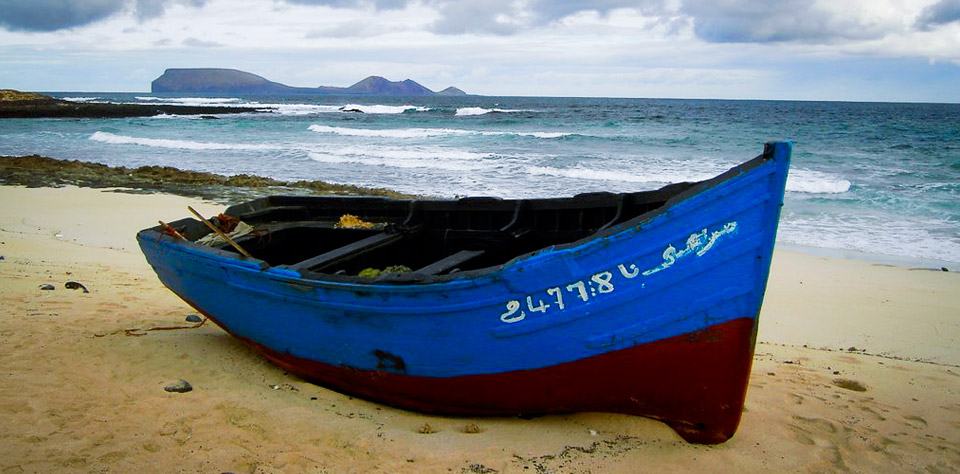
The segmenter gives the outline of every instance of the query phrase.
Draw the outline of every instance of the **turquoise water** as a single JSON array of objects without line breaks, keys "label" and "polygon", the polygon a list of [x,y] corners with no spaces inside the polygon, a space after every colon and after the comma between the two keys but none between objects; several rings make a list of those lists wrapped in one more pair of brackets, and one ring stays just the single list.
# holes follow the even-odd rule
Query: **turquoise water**
[{"label": "turquoise water", "polygon": [[402,192],[440,196],[549,197],[596,191],[630,191],[656,188],[670,182],[705,179],[758,154],[768,139],[793,139],[795,152],[779,234],[779,242],[904,257],[960,262],[960,105],[759,101],[484,97],[443,98],[269,97],[166,97],[149,94],[54,94],[75,101],[244,105],[260,106],[265,113],[220,116],[217,120],[177,117],[96,120],[80,119],[0,120],[0,155],[36,154],[125,166],[160,165],[225,174],[250,173],[282,179],[317,179],[331,182],[391,188]]}]

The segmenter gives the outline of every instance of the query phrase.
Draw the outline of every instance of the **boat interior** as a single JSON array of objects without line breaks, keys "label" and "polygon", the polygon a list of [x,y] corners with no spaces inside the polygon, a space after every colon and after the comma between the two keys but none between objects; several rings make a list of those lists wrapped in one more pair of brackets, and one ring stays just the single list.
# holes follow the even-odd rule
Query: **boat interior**
[{"label": "boat interior", "polygon": [[[411,282],[497,267],[515,258],[544,248],[572,243],[665,206],[669,199],[697,183],[676,183],[654,191],[630,193],[588,193],[568,198],[513,200],[493,198],[465,198],[454,200],[399,200],[375,197],[270,196],[230,207],[224,213],[252,226],[255,231],[236,239],[236,243],[253,256],[270,266],[292,269],[307,277],[342,277],[353,279],[365,269],[404,266],[403,272],[386,272],[376,278],[383,281]],[[213,231],[197,220],[185,219],[171,224],[188,240],[193,241]],[[344,215],[354,216],[368,224],[367,228],[350,227],[338,224]],[[224,251],[237,252],[228,243],[216,246]]]}]

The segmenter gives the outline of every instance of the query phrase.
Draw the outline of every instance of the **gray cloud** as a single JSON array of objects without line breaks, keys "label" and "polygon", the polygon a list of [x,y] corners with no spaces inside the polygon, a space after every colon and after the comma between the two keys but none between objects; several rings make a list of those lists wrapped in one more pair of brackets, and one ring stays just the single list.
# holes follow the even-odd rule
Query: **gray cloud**
[{"label": "gray cloud", "polygon": [[433,24],[431,28],[434,32],[441,34],[489,33],[500,35],[509,35],[518,32],[520,28],[518,21],[522,12],[516,10],[511,0],[460,0],[462,1],[435,2],[441,15],[440,19]]},{"label": "gray cloud", "polygon": [[887,32],[880,26],[861,23],[855,15],[837,15],[817,8],[814,0],[786,0],[759,2],[751,0],[731,0],[720,2],[716,0],[684,0],[681,11],[694,19],[694,33],[704,41],[722,43],[770,42],[798,41],[820,43],[846,39],[864,39],[881,37]]},{"label": "gray cloud", "polygon": [[173,4],[181,4],[189,7],[200,8],[206,4],[207,0],[135,0],[134,7],[134,12],[138,19],[142,21],[162,16],[165,12],[167,6]]},{"label": "gray cloud", "polygon": [[538,0],[532,0],[528,5],[540,24],[562,19],[571,15],[582,12],[593,11],[603,15],[617,9],[628,8],[638,10],[646,14],[661,14],[665,8],[663,0]]},{"label": "gray cloud", "polygon": [[603,15],[620,8],[632,8],[647,13],[659,13],[663,11],[663,0],[532,0],[523,4],[522,10],[516,2],[509,0],[434,0],[429,3],[437,8],[442,17],[431,27],[434,32],[442,34],[487,33],[503,35],[514,34],[529,26],[542,26],[580,12],[593,11]]},{"label": "gray cloud", "polygon": [[192,37],[188,37],[181,42],[184,46],[200,48],[217,47],[223,46],[222,44],[217,42],[211,41],[206,41],[202,40]]},{"label": "gray cloud", "polygon": [[92,23],[103,19],[123,9],[125,0],[92,0],[79,2],[70,0],[6,0],[0,10],[0,26],[10,30],[27,31],[53,31]]},{"label": "gray cloud", "polygon": [[308,39],[329,38],[356,38],[368,36],[368,24],[360,21],[355,21],[344,23],[330,28],[314,29],[307,32],[304,37]]},{"label": "gray cloud", "polygon": [[[872,23],[854,11],[842,14],[817,7],[816,0],[682,0],[672,3],[668,0],[529,0],[523,3],[513,0],[277,0],[285,3],[350,9],[371,8],[382,10],[399,9],[418,1],[436,10],[440,18],[428,28],[441,35],[478,34],[513,35],[532,27],[543,26],[581,12],[590,11],[605,15],[618,8],[633,8],[650,17],[656,17],[664,25],[692,22],[695,34],[705,41],[719,43],[778,42],[828,43],[847,40],[881,38],[897,26]],[[3,0],[4,4],[0,11],[0,28],[23,31],[52,31],[81,26],[99,21],[118,13],[133,14],[140,22],[161,16],[173,4],[201,7],[209,0]],[[941,0],[923,10],[914,27],[925,30],[960,20],[960,0]],[[342,27],[308,32],[307,37],[357,37],[378,32],[372,27],[359,28],[353,23]]]},{"label": "gray cloud", "polygon": [[[854,10],[844,14],[818,7],[816,0],[681,0],[678,6],[673,6],[666,0],[530,0],[518,8],[518,3],[508,0],[426,0],[440,12],[441,17],[432,27],[433,32],[441,34],[487,33],[503,35],[515,34],[528,27],[542,26],[581,12],[595,12],[604,15],[621,8],[634,9],[649,17],[658,18],[660,24],[673,31],[678,24],[692,20],[696,36],[708,42],[722,43],[777,42],[833,43],[838,41],[880,38],[892,32],[896,25],[871,22]],[[926,20],[927,24],[938,24],[956,20],[960,12],[960,0],[943,0],[927,10]]]},{"label": "gray cloud", "polygon": [[288,3],[297,4],[326,6],[336,8],[343,8],[350,9],[371,6],[377,9],[385,10],[396,9],[402,9],[412,0],[283,0]]},{"label": "gray cloud", "polygon": [[926,7],[921,13],[916,22],[915,26],[919,29],[926,31],[930,30],[937,26],[943,25],[954,22],[960,21],[960,0],[942,0],[937,3]]},{"label": "gray cloud", "polygon": [[161,16],[165,11],[166,6],[177,3],[195,7],[202,7],[207,0],[30,0],[5,0],[0,12],[0,27],[16,31],[53,31],[82,26],[97,22],[117,13],[125,12],[131,9],[137,18],[142,21]]},{"label": "gray cloud", "polygon": [[[508,35],[518,33],[526,27],[543,25],[583,11],[594,11],[604,15],[617,8],[633,8],[646,12],[661,12],[664,0],[533,0],[520,4],[513,0],[423,0],[426,4],[436,9],[441,16],[431,27],[432,32],[451,35],[470,33]],[[282,0],[290,4],[320,5],[337,8],[355,8],[372,7],[379,10],[402,9],[415,0]],[[315,31],[314,35],[323,34]]]}]

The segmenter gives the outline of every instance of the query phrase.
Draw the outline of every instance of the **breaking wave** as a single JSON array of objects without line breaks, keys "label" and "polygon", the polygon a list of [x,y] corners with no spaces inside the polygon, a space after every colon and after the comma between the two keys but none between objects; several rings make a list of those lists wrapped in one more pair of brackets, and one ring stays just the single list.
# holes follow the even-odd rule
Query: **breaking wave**
[{"label": "breaking wave", "polygon": [[433,129],[429,128],[383,129],[365,129],[327,126],[321,125],[310,125],[307,130],[319,133],[333,134],[345,136],[373,137],[382,138],[423,138],[441,136],[462,136],[467,135],[490,136],[522,136],[546,139],[561,138],[567,136],[576,135],[571,133],[559,132],[482,131],[440,128]]},{"label": "breaking wave", "polygon": [[493,109],[489,109],[478,107],[464,107],[456,109],[456,116],[471,116],[482,115],[492,113],[504,113],[527,112],[531,112],[530,110],[516,109],[501,109],[497,108]]},{"label": "breaking wave", "polygon": [[401,114],[409,111],[424,112],[432,110],[428,107],[408,105],[395,106],[387,105],[373,105],[347,104],[337,108],[341,112],[358,112],[368,114]]},{"label": "breaking wave", "polygon": [[167,98],[148,96],[139,96],[135,97],[138,101],[149,102],[159,104],[198,106],[220,106],[228,104],[232,105],[241,103],[241,99],[237,98],[205,98],[199,97]]},{"label": "breaking wave", "polygon": [[845,179],[836,177],[826,173],[815,171],[799,169],[791,169],[789,173],[786,188],[787,191],[803,193],[820,194],[839,194],[847,192],[851,187],[851,182]]},{"label": "breaking wave", "polygon": [[118,135],[107,132],[98,131],[89,136],[89,140],[111,144],[126,145],[136,145],[160,148],[175,149],[198,150],[278,150],[283,148],[277,146],[264,144],[234,144],[211,142],[202,142],[186,140],[172,139],[147,138]]},{"label": "breaking wave", "polygon": [[259,110],[264,110],[275,113],[280,115],[295,116],[323,113],[333,113],[340,112],[340,106],[330,105],[302,104],[288,104],[260,103],[254,102],[249,104]]},{"label": "breaking wave", "polygon": [[390,167],[408,169],[422,169],[456,171],[480,171],[490,167],[485,161],[494,155],[461,150],[435,147],[381,147],[359,146],[326,149],[322,151],[313,151],[308,153],[309,158],[316,162],[356,164],[377,167]]}]

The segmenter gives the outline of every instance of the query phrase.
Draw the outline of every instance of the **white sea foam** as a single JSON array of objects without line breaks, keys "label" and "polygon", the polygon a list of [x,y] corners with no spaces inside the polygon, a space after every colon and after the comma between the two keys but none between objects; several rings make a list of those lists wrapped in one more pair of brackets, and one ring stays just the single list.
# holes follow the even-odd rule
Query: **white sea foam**
[{"label": "white sea foam", "polygon": [[[696,168],[684,167],[659,167],[652,164],[637,169],[635,165],[622,164],[618,167],[607,166],[603,168],[597,168],[580,165],[570,168],[558,168],[533,166],[529,168],[530,172],[536,174],[579,179],[616,182],[665,184],[681,182],[693,182],[709,179],[724,172],[726,168],[719,164],[709,165],[704,164]],[[851,186],[850,181],[822,172],[798,169],[790,171],[786,187],[787,191],[814,194],[838,194],[848,192]]]},{"label": "white sea foam", "polygon": [[314,161],[326,163],[345,163],[379,167],[390,167],[408,169],[421,169],[455,171],[477,171],[486,169],[490,166],[483,161],[493,155],[472,152],[461,150],[436,147],[385,147],[364,146],[354,147],[327,148],[322,151],[312,151],[307,154]]},{"label": "white sea foam", "polygon": [[[595,168],[582,165],[570,168],[530,167],[529,172],[536,174],[590,180],[635,183],[649,183],[666,184],[680,182],[693,182],[709,179],[725,171],[724,167],[718,164],[710,166],[701,166],[696,168],[682,167],[665,167],[647,166],[629,169],[627,165],[621,165],[620,169],[613,167]],[[790,171],[786,189],[792,192],[815,194],[838,194],[847,192],[851,186],[851,181],[821,172],[800,169]]]},{"label": "white sea foam", "polygon": [[480,107],[464,107],[456,109],[456,116],[471,116],[482,115],[490,113],[504,113],[525,112],[529,112],[529,110],[515,109],[502,109],[496,108],[492,109],[488,109]]},{"label": "white sea foam", "polygon": [[339,111],[344,112],[361,112],[367,114],[401,114],[409,110],[420,112],[425,112],[431,110],[429,107],[406,105],[397,106],[385,105],[359,104],[347,104],[339,107]]},{"label": "white sea foam", "polygon": [[872,215],[855,215],[847,213],[822,213],[818,215],[801,217],[792,212],[786,212],[781,219],[778,232],[779,241],[813,247],[852,250],[867,253],[919,258],[940,261],[960,262],[960,238],[948,235],[937,235],[930,229],[948,229],[951,224],[946,221],[937,221],[915,217],[893,221],[886,216]]},{"label": "white sea foam", "polygon": [[373,137],[382,138],[423,138],[437,136],[460,135],[475,134],[479,132],[473,132],[466,130],[442,129],[413,128],[399,129],[363,129],[357,128],[335,127],[320,125],[310,125],[307,130],[319,133],[332,134],[346,136]]},{"label": "white sea foam", "polygon": [[507,134],[513,134],[521,136],[531,136],[537,138],[549,139],[562,138],[568,136],[572,136],[577,134],[572,133],[562,132],[510,132]]},{"label": "white sea foam", "polygon": [[99,97],[63,97],[62,100],[73,102],[78,102],[82,103],[95,101],[101,98]]},{"label": "white sea foam", "polygon": [[140,101],[155,103],[157,104],[176,105],[203,106],[215,106],[229,104],[238,104],[242,100],[238,98],[215,98],[193,97],[167,98],[148,96],[137,96],[134,98]]},{"label": "white sea foam", "polygon": [[851,181],[823,172],[795,168],[790,170],[785,190],[794,192],[818,194],[838,194],[848,192],[851,186]]},{"label": "white sea foam", "polygon": [[151,138],[147,138],[118,135],[107,132],[97,131],[88,138],[91,140],[110,144],[123,145],[136,145],[159,148],[195,150],[278,150],[283,148],[265,144],[235,144],[211,142],[204,142],[185,140]]},{"label": "white sea foam", "polygon": [[312,114],[340,112],[340,106],[330,105],[304,104],[292,104],[264,103],[253,102],[248,105],[259,110],[267,111],[282,115],[293,116],[308,115]]},{"label": "white sea foam", "polygon": [[530,174],[597,181],[620,182],[646,184],[663,184],[687,181],[697,181],[710,178],[714,175],[704,171],[675,171],[663,170],[643,172],[631,171],[623,169],[608,168],[604,169],[591,168],[580,165],[572,168],[557,168],[537,166],[531,166],[526,169]]},{"label": "white sea foam", "polygon": [[215,98],[193,97],[172,98],[168,98],[148,96],[136,96],[135,99],[143,101],[152,101],[181,103],[185,104],[200,103],[232,103],[239,102],[240,98]]},{"label": "white sea foam", "polygon": [[503,131],[479,131],[458,129],[438,128],[434,129],[426,128],[382,129],[365,129],[327,126],[321,125],[310,125],[307,130],[319,133],[333,134],[347,136],[353,136],[387,138],[423,138],[439,136],[456,136],[471,135],[494,136],[526,136],[545,139],[560,138],[574,134],[561,132],[525,132]]}]

